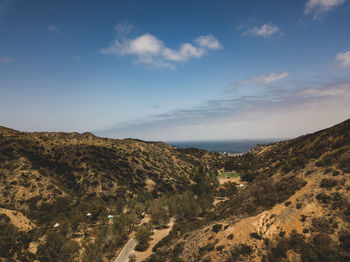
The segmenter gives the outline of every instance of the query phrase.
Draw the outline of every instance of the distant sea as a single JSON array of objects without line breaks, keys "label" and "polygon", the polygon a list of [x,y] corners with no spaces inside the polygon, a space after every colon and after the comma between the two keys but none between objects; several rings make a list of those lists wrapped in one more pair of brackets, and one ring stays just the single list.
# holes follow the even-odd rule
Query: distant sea
[{"label": "distant sea", "polygon": [[173,142],[166,142],[169,144],[176,147],[181,148],[195,148],[223,153],[244,153],[249,151],[257,145],[260,144],[267,144],[273,142],[279,141],[282,139],[253,139],[251,140],[231,140],[209,141],[195,141]]}]

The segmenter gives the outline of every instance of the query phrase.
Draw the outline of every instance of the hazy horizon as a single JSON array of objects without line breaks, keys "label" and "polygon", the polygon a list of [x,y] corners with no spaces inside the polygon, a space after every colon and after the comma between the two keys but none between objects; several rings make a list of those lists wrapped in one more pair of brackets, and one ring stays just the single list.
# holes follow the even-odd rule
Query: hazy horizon
[{"label": "hazy horizon", "polygon": [[118,138],[131,137],[144,140],[171,141],[219,140],[287,137],[292,138],[332,126],[350,118],[350,36],[348,28],[350,21],[350,1],[345,0],[249,1],[220,1],[220,5],[209,1],[178,1],[171,3],[160,1],[86,1],[0,0],[0,30],[2,37],[0,44],[0,125],[24,131],[91,132],[99,136]]}]

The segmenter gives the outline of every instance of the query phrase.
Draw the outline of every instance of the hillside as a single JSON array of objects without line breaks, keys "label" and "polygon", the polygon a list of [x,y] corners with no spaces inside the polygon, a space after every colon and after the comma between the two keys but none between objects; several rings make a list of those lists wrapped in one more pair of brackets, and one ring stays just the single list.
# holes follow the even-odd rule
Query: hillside
[{"label": "hillside", "polygon": [[[290,140],[257,147],[251,153],[244,155],[245,159],[234,158],[226,162],[225,166],[240,170],[241,178],[249,182],[248,186],[233,193],[228,200],[220,203],[201,225],[192,225],[191,229],[177,228],[163,241],[158,246],[155,253],[150,261],[164,261],[164,257],[173,262],[175,256],[180,261],[349,261],[350,239],[350,119],[331,128]],[[241,168],[242,162],[248,162]]]},{"label": "hillside", "polygon": [[[130,237],[135,235],[138,241],[137,252],[147,249],[155,229],[163,229],[169,221],[176,221],[169,235],[154,245],[153,253],[146,261],[349,261],[350,257],[350,119],[338,125],[312,134],[285,141],[260,146],[241,156],[229,156],[197,149],[179,149],[160,142],[148,142],[131,139],[120,140],[97,137],[89,133],[27,133],[0,127],[0,259],[10,258],[16,261],[112,261]],[[241,186],[230,182],[220,185],[218,179],[218,170],[239,172]]]},{"label": "hillside", "polygon": [[0,178],[2,182],[0,186],[0,204],[20,208],[24,208],[30,198],[36,201],[49,201],[58,196],[85,196],[92,194],[102,197],[114,197],[129,195],[142,191],[151,191],[155,195],[161,192],[178,190],[191,183],[190,174],[199,169],[205,170],[213,168],[220,164],[221,155],[205,151],[196,151],[196,154],[189,154],[160,142],[146,142],[132,139],[118,140],[97,137],[90,133],[79,134],[75,133],[25,133],[6,128],[0,128]]},{"label": "hillside", "polygon": [[[72,239],[78,236],[85,236],[88,232],[82,233],[81,228],[90,227],[89,235],[93,241],[100,234],[99,256],[108,254],[112,257],[116,248],[123,244],[129,231],[134,227],[135,221],[141,218],[141,214],[145,209],[147,199],[151,200],[165,193],[182,192],[195,183],[194,179],[220,167],[226,157],[219,154],[200,150],[185,152],[161,142],[147,142],[131,139],[120,140],[97,137],[90,133],[26,133],[0,126],[0,206],[4,212],[2,222],[11,221],[14,227],[0,227],[11,236],[5,242],[1,242],[6,248],[0,252],[0,257],[21,257],[22,262],[36,257],[26,251],[31,240],[43,242],[42,236],[46,237],[55,223],[60,222],[60,236],[64,237],[60,241]],[[101,232],[109,227],[106,223],[108,213],[123,217],[123,224],[110,231],[111,237]],[[21,233],[21,228],[27,228],[29,223],[38,226],[27,233]],[[51,257],[50,261],[69,261],[70,257],[58,258]],[[13,213],[26,215],[25,219],[13,219]],[[91,212],[91,220],[86,220],[85,214]],[[12,246],[19,241],[24,243],[20,245]]]}]

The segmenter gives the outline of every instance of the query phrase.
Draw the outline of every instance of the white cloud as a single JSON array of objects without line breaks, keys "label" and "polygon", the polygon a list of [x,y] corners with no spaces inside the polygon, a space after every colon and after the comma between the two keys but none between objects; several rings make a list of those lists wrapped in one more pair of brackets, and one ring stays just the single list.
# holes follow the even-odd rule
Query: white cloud
[{"label": "white cloud", "polygon": [[124,37],[120,38],[117,38],[111,46],[107,48],[103,48],[99,51],[103,54],[122,55],[133,55],[137,57],[136,62],[151,65],[157,67],[164,67],[175,68],[174,62],[185,62],[192,58],[199,58],[206,54],[208,50],[216,50],[222,48],[222,46],[216,38],[211,35],[201,36],[194,40],[195,44],[187,43],[182,43],[177,51],[166,46],[163,41],[152,35],[147,33],[132,39]]},{"label": "white cloud", "polygon": [[247,80],[237,83],[238,86],[244,85],[249,83],[253,82],[257,83],[261,85],[267,85],[274,82],[284,78],[288,76],[289,74],[289,72],[282,72],[284,73],[277,74],[273,73],[269,74],[264,73],[264,74],[254,77],[251,78]]},{"label": "white cloud", "polygon": [[221,49],[222,47],[222,46],[217,39],[210,34],[209,35],[203,36],[201,36],[195,39],[195,42],[199,44],[202,47],[209,48],[207,49],[212,49],[216,50],[217,49]]},{"label": "white cloud", "polygon": [[13,60],[13,59],[6,57],[0,57],[0,62],[3,63],[8,64],[14,61]]},{"label": "white cloud", "polygon": [[344,4],[345,0],[308,0],[308,1],[305,6],[304,13],[305,14],[313,14],[313,18],[316,19],[322,14],[327,12],[336,7],[342,4]]},{"label": "white cloud", "polygon": [[51,32],[58,33],[59,31],[59,27],[58,26],[50,25],[47,27],[47,30]]},{"label": "white cloud", "polygon": [[350,67],[350,50],[348,51],[343,53],[339,52],[336,56],[336,58],[335,58],[337,62],[338,62],[341,67]]},{"label": "white cloud", "polygon": [[272,36],[274,34],[278,33],[282,34],[282,33],[279,28],[279,27],[272,24],[265,24],[260,27],[255,27],[244,33],[242,34],[245,35],[252,35],[266,37]]}]

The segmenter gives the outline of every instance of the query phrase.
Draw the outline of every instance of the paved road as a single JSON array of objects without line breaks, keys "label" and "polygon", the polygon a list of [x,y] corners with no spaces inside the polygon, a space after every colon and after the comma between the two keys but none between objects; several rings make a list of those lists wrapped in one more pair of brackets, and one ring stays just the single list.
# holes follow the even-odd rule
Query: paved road
[{"label": "paved road", "polygon": [[114,262],[128,262],[129,258],[130,255],[134,252],[134,248],[136,247],[137,242],[134,238],[130,238],[129,240],[123,248],[116,259],[115,258]]},{"label": "paved road", "polygon": [[156,230],[153,231],[153,236],[149,246],[147,250],[143,252],[137,252],[134,250],[137,244],[137,242],[133,237],[129,239],[117,257],[114,261],[115,262],[128,262],[129,260],[129,256],[134,253],[136,254],[136,261],[142,261],[149,257],[152,253],[152,248],[162,239],[169,234],[169,233],[172,229],[175,221],[175,218],[171,218],[168,225],[168,228]]}]

